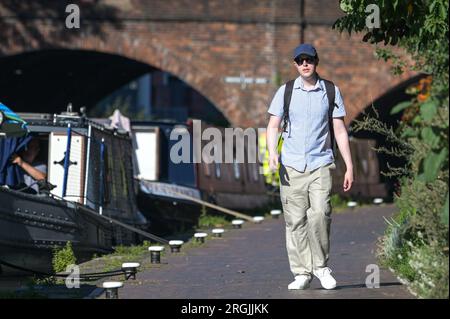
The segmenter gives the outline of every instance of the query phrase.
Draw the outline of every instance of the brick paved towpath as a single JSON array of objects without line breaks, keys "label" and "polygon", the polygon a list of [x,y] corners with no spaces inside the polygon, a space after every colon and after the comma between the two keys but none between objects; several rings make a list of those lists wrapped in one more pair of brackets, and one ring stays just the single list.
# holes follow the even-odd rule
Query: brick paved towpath
[{"label": "brick paved towpath", "polygon": [[279,298],[285,299],[300,298],[414,298],[389,270],[380,268],[380,288],[370,289],[365,287],[367,265],[377,263],[375,256],[376,240],[383,232],[386,226],[383,216],[387,217],[392,215],[396,208],[393,204],[384,204],[380,206],[365,206],[333,215],[330,264],[334,275],[338,282],[338,287],[334,290],[324,290],[316,277],[313,281],[310,289],[301,291],[288,291],[287,286],[292,279],[289,269],[285,244],[284,219],[267,219],[261,224],[246,223],[241,230],[228,230],[222,238],[211,238],[200,247],[194,247],[181,254],[167,253],[160,266],[138,273],[137,281],[127,281],[119,293],[121,299],[132,298],[175,298],[190,299],[205,298],[256,299]]}]

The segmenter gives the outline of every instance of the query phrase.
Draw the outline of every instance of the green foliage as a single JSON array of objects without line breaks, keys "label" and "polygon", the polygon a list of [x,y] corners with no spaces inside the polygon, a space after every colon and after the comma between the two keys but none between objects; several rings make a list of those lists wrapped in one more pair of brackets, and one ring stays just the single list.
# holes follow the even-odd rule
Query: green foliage
[{"label": "green foliage", "polygon": [[[448,12],[448,1],[444,0],[418,0],[398,1],[370,0],[341,0],[341,7],[347,14],[336,21],[333,27],[337,29],[341,32],[346,31],[350,34],[353,32],[364,32],[363,41],[376,44],[382,42],[386,45],[405,47],[415,51],[425,50],[429,48],[441,45],[437,42],[443,38],[448,36],[448,26],[447,22]],[[366,27],[366,20],[367,16],[366,7],[371,4],[376,4],[380,9],[380,28],[374,28],[370,29]]]},{"label": "green foliage", "polygon": [[221,227],[222,227],[229,224],[229,221],[226,220],[225,217],[213,215],[202,214],[199,219],[198,226],[201,228]]},{"label": "green foliage", "polygon": [[138,259],[144,255],[148,253],[148,247],[149,247],[156,244],[154,244],[148,241],[144,240],[141,245],[135,245],[127,246],[121,245],[114,247],[114,253],[109,256],[113,256],[126,258],[131,260],[134,259]]},{"label": "green foliage", "polygon": [[405,179],[402,183],[403,185],[400,196],[395,196],[394,201],[400,212],[397,221],[401,223],[406,220],[409,222],[402,224],[403,237],[409,239],[415,237],[418,232],[422,233],[424,238],[423,241],[428,244],[437,244],[443,247],[448,247],[448,228],[441,221],[441,208],[445,205],[446,193],[442,193],[442,188],[448,187],[441,180],[436,180],[431,183],[426,183],[416,179]]},{"label": "green foliage", "polygon": [[420,169],[421,173],[418,177],[419,180],[430,182],[436,179],[442,165],[447,159],[448,163],[448,149],[443,147],[439,152],[431,151],[428,156],[421,161]]},{"label": "green foliage", "polygon": [[[421,79],[418,84],[407,89],[412,98],[397,105],[390,111],[393,115],[403,111],[401,123],[395,132],[387,127],[377,119],[367,117],[362,121],[357,121],[356,130],[362,129],[379,133],[385,136],[399,147],[389,150],[382,148],[376,150],[405,158],[407,162],[406,168],[390,168],[392,175],[402,176],[400,194],[394,198],[399,213],[391,220],[381,243],[379,255],[384,264],[392,268],[402,277],[410,281],[412,288],[423,298],[448,298],[448,182],[449,170],[448,155],[449,99],[448,88],[449,84],[448,69],[449,65],[448,46],[448,0],[409,0],[405,1],[363,0],[341,0],[341,7],[346,15],[336,21],[333,27],[341,32],[360,33],[363,41],[374,44],[377,56],[382,60],[392,62],[394,74],[401,74],[406,68],[429,76]],[[366,25],[366,7],[370,4],[376,4],[380,10],[380,28],[369,29]],[[410,56],[405,60],[405,55],[397,49],[402,49]]]},{"label": "green foliage", "polygon": [[[419,180],[426,182],[430,182],[439,177],[442,171],[448,171],[448,107],[449,103],[448,92],[448,1],[441,0],[403,1],[341,0],[341,7],[347,14],[338,20],[333,27],[340,31],[361,32],[364,41],[376,44],[381,43],[395,45],[406,50],[414,62],[413,66],[408,65],[400,56],[385,48],[377,48],[378,56],[386,61],[393,60],[395,65],[401,64],[401,68],[408,66],[413,69],[432,76],[420,80],[417,86],[410,88],[409,93],[413,96],[411,100],[403,102],[393,108],[391,115],[404,110],[403,122],[395,134],[402,138],[406,138],[406,143],[420,147],[420,156],[411,156],[416,152],[409,152],[403,143],[398,143],[403,149],[402,154],[414,168],[408,167],[398,170],[399,175],[406,174],[407,170],[417,168],[414,172]],[[379,29],[369,29],[366,25],[367,12],[366,7],[371,4],[376,4],[380,9],[381,24]],[[374,123],[367,124],[379,133],[390,133],[382,128],[376,128]],[[390,150],[395,154],[397,150]]]},{"label": "green foliage", "polygon": [[390,114],[393,115],[398,113],[411,106],[411,101],[405,101],[398,104],[394,107],[391,109]]},{"label": "green foliage", "polygon": [[331,206],[335,209],[336,208],[341,208],[346,207],[346,203],[347,203],[346,199],[342,198],[339,194],[333,194],[330,199]]},{"label": "green foliage", "polygon": [[76,258],[73,251],[71,242],[69,241],[68,240],[65,247],[61,248],[59,247],[55,247],[53,252],[53,256],[52,263],[54,272],[58,273],[59,272],[65,272],[67,268],[67,266],[76,264]]},{"label": "green foliage", "polygon": [[115,270],[121,268],[122,263],[127,262],[133,261],[139,262],[145,259],[148,254],[148,246],[156,245],[148,241],[143,241],[142,245],[135,245],[127,246],[121,245],[114,247],[114,251],[112,254],[106,255],[101,258],[103,265],[103,271],[110,271]]},{"label": "green foliage", "polygon": [[433,245],[429,245],[423,242],[416,244],[408,243],[411,248],[408,257],[408,262],[415,275],[415,279],[411,284],[412,288],[423,298],[432,298],[449,299],[449,271],[448,273],[449,265],[448,251],[446,254],[439,246]]},{"label": "green foliage", "polygon": [[[332,209],[333,213],[337,213],[348,210],[348,202],[353,199],[347,196],[343,196],[339,194],[332,194],[330,198],[330,202]],[[368,199],[360,199],[356,200],[358,207],[360,207],[364,205],[371,205],[372,201]]]},{"label": "green foliage", "polygon": [[405,179],[402,183],[401,195],[394,198],[396,205],[400,210],[392,220],[387,221],[389,225],[382,240],[378,254],[382,264],[391,268],[401,277],[409,282],[411,287],[420,297],[429,298],[448,298],[448,226],[442,223],[439,208],[446,199],[440,190],[445,186],[442,181],[436,180],[431,183],[426,183],[416,179]]}]

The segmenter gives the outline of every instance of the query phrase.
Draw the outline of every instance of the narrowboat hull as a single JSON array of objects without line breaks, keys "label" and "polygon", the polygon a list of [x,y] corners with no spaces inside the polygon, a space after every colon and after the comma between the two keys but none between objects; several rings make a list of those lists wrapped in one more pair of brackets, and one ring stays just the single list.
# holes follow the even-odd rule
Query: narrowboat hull
[{"label": "narrowboat hull", "polygon": [[263,207],[269,204],[271,198],[266,194],[250,194],[232,193],[218,192],[214,194],[214,200],[217,205],[230,209],[241,210],[251,210],[251,209]]},{"label": "narrowboat hull", "polygon": [[[48,272],[52,270],[52,252],[55,247],[64,247],[70,240],[78,263],[91,258],[94,253],[106,253],[112,251],[112,237],[111,226],[101,219],[77,209],[72,203],[60,201],[46,196],[31,195],[0,187],[0,260],[15,265],[32,270]],[[3,273],[17,273],[12,268],[1,265]]]},{"label": "narrowboat hull", "polygon": [[151,220],[149,231],[159,236],[169,235],[175,233],[184,231],[193,227],[197,226],[201,212],[201,205],[197,203],[182,198],[176,195],[173,191],[179,191],[196,198],[200,199],[200,192],[195,189],[176,185],[157,182],[151,182],[141,181],[137,200],[139,209],[145,217]]}]

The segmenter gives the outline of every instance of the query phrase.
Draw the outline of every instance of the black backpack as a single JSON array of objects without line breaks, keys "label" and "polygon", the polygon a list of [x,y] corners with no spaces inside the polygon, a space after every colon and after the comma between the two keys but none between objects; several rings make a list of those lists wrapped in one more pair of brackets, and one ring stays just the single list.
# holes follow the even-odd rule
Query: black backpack
[{"label": "black backpack", "polygon": [[[329,126],[331,141],[332,150],[334,158],[336,158],[335,154],[335,150],[337,146],[335,142],[332,115],[334,107],[339,107],[335,102],[335,86],[333,82],[328,80],[322,79],[325,84],[327,97],[329,102],[328,118]],[[283,127],[283,132],[287,132],[288,122],[290,126],[289,112],[289,108],[295,79],[287,82],[286,85],[284,94],[283,117],[282,115]],[[277,145],[280,146],[282,138],[283,139],[281,134]]]}]

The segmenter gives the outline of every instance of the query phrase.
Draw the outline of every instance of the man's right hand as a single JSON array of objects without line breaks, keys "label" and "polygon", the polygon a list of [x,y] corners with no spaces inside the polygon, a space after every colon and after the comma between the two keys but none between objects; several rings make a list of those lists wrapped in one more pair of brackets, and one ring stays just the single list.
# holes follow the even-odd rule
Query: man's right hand
[{"label": "man's right hand", "polygon": [[273,171],[277,171],[279,166],[278,154],[276,153],[272,153],[274,154],[269,154],[269,168]]},{"label": "man's right hand", "polygon": [[267,148],[269,152],[269,168],[273,171],[278,170],[279,162],[278,158],[277,145],[277,138],[278,134],[279,126],[281,122],[281,117],[272,115],[269,121],[266,132]]}]

